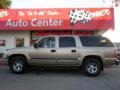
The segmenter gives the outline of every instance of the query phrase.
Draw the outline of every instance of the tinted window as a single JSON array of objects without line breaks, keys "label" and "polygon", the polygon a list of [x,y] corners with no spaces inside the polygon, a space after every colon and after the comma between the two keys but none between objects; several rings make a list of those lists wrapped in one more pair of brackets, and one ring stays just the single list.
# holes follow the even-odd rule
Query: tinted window
[{"label": "tinted window", "polygon": [[113,45],[108,39],[103,37],[97,36],[80,36],[81,42],[83,46],[94,47],[112,47]]},{"label": "tinted window", "polygon": [[76,40],[72,37],[60,37],[59,40],[59,47],[75,47],[76,46],[75,41]]},{"label": "tinted window", "polygon": [[55,47],[55,38],[53,37],[47,37],[45,38],[44,38],[40,41],[38,45],[40,46],[38,47],[51,48]]}]

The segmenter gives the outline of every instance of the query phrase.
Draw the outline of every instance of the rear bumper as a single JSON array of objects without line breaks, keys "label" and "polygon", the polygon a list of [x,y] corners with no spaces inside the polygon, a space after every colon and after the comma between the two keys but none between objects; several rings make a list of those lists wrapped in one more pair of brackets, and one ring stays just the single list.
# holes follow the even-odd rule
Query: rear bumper
[{"label": "rear bumper", "polygon": [[104,59],[103,62],[103,66],[107,67],[106,66],[118,65],[119,63],[118,59],[116,58],[106,58],[108,59]]},{"label": "rear bumper", "polygon": [[120,62],[120,60],[118,58],[115,62],[116,65],[118,66]]}]

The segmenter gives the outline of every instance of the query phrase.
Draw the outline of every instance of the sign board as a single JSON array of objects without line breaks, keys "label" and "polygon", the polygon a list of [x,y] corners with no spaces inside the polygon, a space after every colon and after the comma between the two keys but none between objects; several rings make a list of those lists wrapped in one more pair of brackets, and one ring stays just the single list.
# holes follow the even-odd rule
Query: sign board
[{"label": "sign board", "polygon": [[46,8],[48,9],[0,9],[0,30],[103,30],[114,29],[114,15],[113,8],[56,8],[50,9]]}]

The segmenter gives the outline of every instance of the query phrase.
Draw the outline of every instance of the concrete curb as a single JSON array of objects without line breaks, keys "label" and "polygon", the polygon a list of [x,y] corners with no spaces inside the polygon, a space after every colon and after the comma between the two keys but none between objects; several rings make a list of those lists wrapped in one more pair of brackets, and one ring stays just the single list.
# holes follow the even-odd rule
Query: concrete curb
[{"label": "concrete curb", "polygon": [[4,60],[0,59],[0,66],[8,66],[2,61]]}]

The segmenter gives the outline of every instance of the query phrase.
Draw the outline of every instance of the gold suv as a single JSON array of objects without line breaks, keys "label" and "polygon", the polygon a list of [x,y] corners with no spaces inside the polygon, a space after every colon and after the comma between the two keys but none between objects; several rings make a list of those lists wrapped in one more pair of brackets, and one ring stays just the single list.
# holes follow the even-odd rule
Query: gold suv
[{"label": "gold suv", "polygon": [[26,71],[28,65],[33,66],[31,65],[44,66],[63,66],[70,67],[68,66],[76,67],[80,67],[81,65],[83,72],[87,75],[91,76],[95,76],[99,75],[104,66],[109,66],[115,64],[116,60],[116,50],[112,42],[106,38],[101,36],[83,36],[71,35],[67,36],[61,35],[63,36],[48,36],[40,38],[32,47],[15,48],[13,49],[6,50],[6,52],[4,54],[4,59],[7,63],[8,64],[10,69],[13,73],[18,73],[16,74],[22,73]]}]

